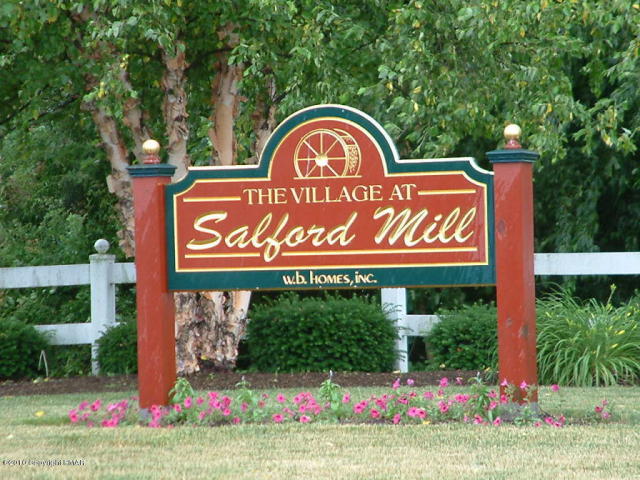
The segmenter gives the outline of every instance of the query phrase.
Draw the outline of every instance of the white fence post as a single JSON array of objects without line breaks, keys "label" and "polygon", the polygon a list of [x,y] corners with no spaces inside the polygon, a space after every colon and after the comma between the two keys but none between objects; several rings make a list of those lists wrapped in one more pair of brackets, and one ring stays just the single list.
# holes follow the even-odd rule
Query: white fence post
[{"label": "white fence post", "polygon": [[92,365],[92,375],[99,375],[99,367],[97,355],[98,351],[97,339],[105,332],[107,328],[115,324],[115,285],[113,281],[113,267],[115,260],[115,255],[107,254],[109,248],[109,244],[105,239],[101,239],[95,242],[94,247],[98,253],[90,255],[91,315],[91,321],[92,337],[91,341],[92,349],[91,353]]},{"label": "white fence post", "polygon": [[381,288],[381,302],[384,308],[389,308],[389,318],[394,321],[398,329],[398,337],[396,341],[396,349],[398,353],[395,368],[401,372],[408,372],[408,337],[405,330],[407,329],[406,320],[407,315],[406,308],[406,290],[403,288]]}]

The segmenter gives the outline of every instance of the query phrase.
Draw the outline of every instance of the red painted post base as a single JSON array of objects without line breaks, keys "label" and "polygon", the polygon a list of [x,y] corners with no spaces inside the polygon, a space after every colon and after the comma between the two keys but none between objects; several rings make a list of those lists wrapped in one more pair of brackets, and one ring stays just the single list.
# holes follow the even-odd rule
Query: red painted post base
[{"label": "red painted post base", "polygon": [[135,216],[136,265],[138,337],[138,366],[139,400],[140,407],[145,409],[155,405],[169,405],[169,392],[176,382],[175,335],[175,307],[172,293],[167,290],[167,260],[163,185],[168,183],[176,167],[161,164],[128,167],[133,180],[133,189]]},{"label": "red painted post base", "polygon": [[498,336],[499,380],[502,394],[512,392],[514,403],[537,403],[537,373],[534,260],[532,162],[539,156],[533,152],[516,148],[488,152],[489,159],[494,165],[495,234],[496,256],[496,281],[498,316]]}]

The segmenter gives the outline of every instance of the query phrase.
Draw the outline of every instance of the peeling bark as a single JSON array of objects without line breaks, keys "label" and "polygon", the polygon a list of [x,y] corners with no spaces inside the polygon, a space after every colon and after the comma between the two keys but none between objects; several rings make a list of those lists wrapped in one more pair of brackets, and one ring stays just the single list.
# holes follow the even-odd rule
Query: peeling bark
[{"label": "peeling bark", "polygon": [[213,108],[210,118],[212,125],[208,133],[214,149],[214,164],[223,165],[231,165],[235,162],[237,143],[234,131],[235,120],[238,114],[240,99],[238,92],[238,83],[242,76],[242,67],[228,65],[225,59],[219,62],[218,71],[213,83],[211,100]]},{"label": "peeling bark", "polygon": [[[145,140],[152,138],[151,132],[146,125],[145,121],[147,116],[142,110],[140,106],[140,100],[131,95],[124,103],[123,108],[123,123],[131,132],[135,146],[132,152],[141,164],[144,160],[142,146]],[[133,92],[133,88],[130,82],[128,72],[122,68],[120,75],[120,79],[126,90]]]},{"label": "peeling bark", "polygon": [[252,116],[254,130],[256,137],[254,144],[254,148],[255,156],[249,159],[247,163],[252,163],[257,164],[268,139],[276,126],[275,80],[271,77],[268,81],[267,85],[268,89],[269,101],[267,106],[264,101],[258,101],[256,108]]},{"label": "peeling bark", "polygon": [[163,76],[161,84],[164,92],[163,109],[163,114],[166,126],[166,133],[168,141],[167,149],[168,153],[168,163],[177,167],[173,179],[175,181],[182,178],[186,173],[190,162],[187,150],[187,143],[189,136],[189,130],[187,106],[186,81],[185,71],[188,66],[183,48],[177,48],[175,55],[170,55],[163,51],[163,60],[166,67]]},{"label": "peeling bark", "polygon": [[117,212],[123,228],[118,231],[119,246],[129,258],[135,256],[133,197],[131,179],[127,170],[128,163],[128,151],[118,129],[115,119],[95,104],[86,104],[82,107],[90,112],[101,137],[104,148],[111,166],[111,174],[106,178],[109,192],[115,194],[117,201]]},{"label": "peeling bark", "polygon": [[[242,77],[243,71],[243,65],[230,65],[226,53],[220,53],[215,66],[216,75],[212,83],[211,96],[212,113],[209,118],[212,124],[208,134],[214,149],[212,161],[213,165],[232,165],[236,159],[237,142],[234,132],[235,121],[238,115],[241,98],[238,89],[238,84]],[[238,35],[233,32],[234,28],[233,24],[227,24],[218,34],[219,38],[227,43],[227,47],[234,48],[238,42]]]}]

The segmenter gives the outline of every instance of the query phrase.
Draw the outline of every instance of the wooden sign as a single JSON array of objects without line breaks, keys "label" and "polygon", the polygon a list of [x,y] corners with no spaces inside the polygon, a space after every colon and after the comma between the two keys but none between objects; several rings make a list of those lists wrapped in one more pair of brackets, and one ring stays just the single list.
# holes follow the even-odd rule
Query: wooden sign
[{"label": "wooden sign", "polygon": [[382,127],[367,115],[350,107],[323,105],[304,109],[287,118],[271,135],[258,166],[192,167],[184,179],[165,188],[169,281],[170,290],[237,289],[291,289],[466,285],[495,284],[493,236],[493,173],[478,168],[472,158],[401,160],[392,141]]}]

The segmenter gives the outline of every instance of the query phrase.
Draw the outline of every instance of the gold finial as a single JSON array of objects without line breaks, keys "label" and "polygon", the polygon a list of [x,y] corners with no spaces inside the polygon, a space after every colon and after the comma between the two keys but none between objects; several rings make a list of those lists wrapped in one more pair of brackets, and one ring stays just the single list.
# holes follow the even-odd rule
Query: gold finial
[{"label": "gold finial", "polygon": [[143,143],[142,147],[145,154],[150,155],[156,155],[158,154],[160,150],[160,146],[158,142],[157,141],[152,139],[148,139]]},{"label": "gold finial", "polygon": [[518,125],[514,124],[510,124],[505,127],[504,132],[504,136],[507,141],[505,148],[508,149],[518,149],[522,148],[519,142],[520,137],[521,133],[521,129]]},{"label": "gold finial", "polygon": [[144,164],[155,164],[160,162],[158,154],[160,150],[160,144],[155,140],[151,139],[147,139],[142,146],[143,151],[145,155]]}]

